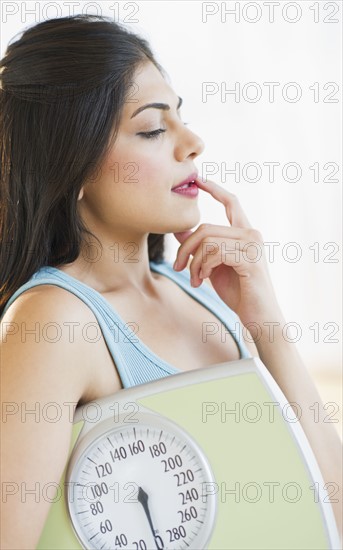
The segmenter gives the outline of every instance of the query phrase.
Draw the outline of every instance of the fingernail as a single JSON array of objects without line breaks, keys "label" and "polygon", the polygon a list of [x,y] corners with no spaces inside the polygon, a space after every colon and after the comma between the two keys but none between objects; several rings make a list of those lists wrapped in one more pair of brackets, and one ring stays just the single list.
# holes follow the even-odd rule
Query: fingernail
[{"label": "fingernail", "polygon": [[202,269],[200,269],[199,273],[199,277],[204,278],[203,275]]},{"label": "fingernail", "polygon": [[173,266],[174,271],[175,270],[177,270],[179,266],[178,262],[176,259]]}]

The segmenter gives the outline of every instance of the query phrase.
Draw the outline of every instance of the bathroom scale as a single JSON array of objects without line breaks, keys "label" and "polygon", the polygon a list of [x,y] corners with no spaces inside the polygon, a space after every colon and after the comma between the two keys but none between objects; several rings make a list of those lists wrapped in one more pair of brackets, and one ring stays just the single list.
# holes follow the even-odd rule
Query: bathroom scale
[{"label": "bathroom scale", "polygon": [[130,388],[80,406],[75,411],[69,457],[50,509],[37,549],[67,549],[156,550],[165,549],[210,550],[285,549],[290,550],[339,549],[340,540],[329,496],[315,457],[295,412],[261,360],[256,357],[217,364],[169,376]]}]

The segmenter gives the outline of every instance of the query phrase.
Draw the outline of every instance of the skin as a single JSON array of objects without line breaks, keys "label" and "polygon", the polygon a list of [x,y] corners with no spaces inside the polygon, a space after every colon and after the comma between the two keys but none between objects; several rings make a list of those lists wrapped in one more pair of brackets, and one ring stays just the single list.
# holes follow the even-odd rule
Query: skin
[{"label": "skin", "polygon": [[[136,84],[135,102],[127,102],[123,111],[118,137],[99,171],[97,178],[85,183],[79,195],[80,213],[86,224],[99,238],[104,248],[101,257],[95,262],[86,261],[87,254],[82,254],[73,264],[71,274],[102,293],[114,290],[136,292],[140,299],[148,300],[163,296],[162,284],[149,269],[147,238],[149,233],[173,233],[180,243],[174,269],[181,270],[189,266],[193,286],[200,286],[207,277],[220,298],[237,313],[242,323],[250,332],[260,358],[284,394],[289,404],[295,403],[294,411],[311,446],[323,477],[322,483],[330,493],[333,483],[337,490],[331,503],[342,540],[342,448],[340,439],[333,425],[324,421],[327,414],[320,396],[294,344],[284,338],[283,329],[287,322],[278,304],[268,270],[261,234],[251,226],[236,196],[211,181],[199,181],[199,193],[205,192],[224,205],[228,221],[226,226],[203,224],[192,230],[201,220],[197,198],[190,199],[171,192],[171,188],[196,170],[194,162],[204,147],[202,140],[183,124],[177,109],[178,97],[159,72],[150,62],[138,68],[134,80]],[[171,106],[169,110],[146,109],[136,116],[132,117],[135,110],[150,102],[163,102]],[[155,139],[147,139],[137,134],[162,128],[168,130]],[[126,248],[127,243],[135,243],[134,263],[125,260],[133,248]],[[131,177],[126,163],[134,163],[139,172]],[[313,404],[319,403],[320,418],[314,421]],[[118,248],[119,261],[113,262],[113,242]],[[259,261],[254,261],[257,249],[260,253]],[[112,166],[118,167],[116,178]],[[271,333],[270,323],[275,323]]]},{"label": "skin", "polygon": [[[204,149],[203,141],[184,124],[177,108],[179,98],[150,61],[139,68],[134,77],[135,93],[124,106],[117,138],[95,177],[84,185],[80,193],[78,204],[81,216],[89,229],[98,237],[104,247],[100,258],[93,262],[87,261],[87,252],[83,252],[73,265],[74,273],[82,277],[83,281],[106,292],[117,289],[136,289],[146,296],[154,296],[156,292],[156,280],[149,268],[147,239],[149,233],[161,233],[180,232],[193,227],[200,221],[198,198],[189,199],[172,192],[171,188],[185,179],[193,172],[197,172],[194,162]],[[167,103],[170,107],[169,111],[149,107],[131,118],[137,108],[152,102]],[[152,131],[162,127],[167,131],[152,140],[137,133]],[[93,258],[101,255],[98,244],[97,249],[93,249]],[[114,242],[119,261],[114,262]],[[136,261],[124,261],[129,257]],[[128,243],[136,243],[128,248]]]},{"label": "skin", "polygon": [[[260,358],[290,403],[296,403],[294,411],[311,446],[323,477],[313,481],[327,485],[329,495],[334,492],[332,506],[342,539],[342,451],[340,439],[333,425],[324,420],[328,414],[301,358],[294,345],[283,338],[282,329],[286,323],[275,296],[267,268],[261,234],[252,228],[235,195],[213,182],[199,182],[200,192],[208,193],[225,207],[228,225],[202,224],[193,231],[200,218],[197,198],[181,197],[170,190],[197,169],[194,163],[204,148],[202,140],[184,125],[177,110],[177,96],[152,63],[140,67],[134,76],[137,102],[127,102],[123,110],[118,137],[95,178],[85,183],[79,195],[78,208],[85,224],[101,241],[103,249],[96,261],[87,261],[88,253],[83,249],[75,262],[61,268],[99,292],[126,291],[145,304],[163,305],[163,277],[156,277],[149,269],[147,238],[149,233],[173,233],[180,243],[177,255],[178,270],[184,269],[188,263],[194,287],[203,284],[202,276],[209,279],[214,289],[225,303],[237,313],[246,329],[252,321],[261,331],[250,330]],[[28,395],[33,396],[33,401],[42,406],[50,401],[56,403],[77,403],[80,396],[80,371],[69,366],[79,364],[77,345],[59,346],[56,354],[51,353],[50,344],[31,345],[30,353],[19,337],[4,346],[2,357],[8,381],[2,380],[7,393],[3,400],[24,403]],[[35,478],[44,482],[59,481],[70,445],[70,418],[54,424],[36,423],[33,440],[31,427],[12,416],[12,424],[7,426],[7,463],[4,470],[19,481],[27,475],[33,488]],[[7,506],[1,542],[3,548],[32,548],[36,546],[48,509],[48,502],[36,505],[30,498],[27,503],[18,499]],[[39,318],[50,323],[50,307],[65,319],[64,303],[50,306],[45,297],[38,304]],[[42,446],[45,441],[54,451],[54,459],[42,467],[39,461],[27,457],[36,457],[37,439]],[[141,106],[154,101],[170,104],[170,110],[146,109],[132,119],[133,112]],[[166,132],[155,139],[150,140],[136,134],[165,127]],[[34,314],[24,308],[12,319],[34,319]],[[243,248],[253,241],[260,250],[261,258],[254,262],[255,250]],[[25,448],[24,460],[11,460],[18,448]],[[79,312],[70,308],[67,320],[79,321]],[[130,177],[127,162],[138,168],[138,172]],[[313,404],[318,403],[319,418],[314,421]],[[275,322],[273,338],[269,335],[269,324]],[[136,261],[126,261],[132,251]],[[224,253],[231,249],[238,253]]]}]

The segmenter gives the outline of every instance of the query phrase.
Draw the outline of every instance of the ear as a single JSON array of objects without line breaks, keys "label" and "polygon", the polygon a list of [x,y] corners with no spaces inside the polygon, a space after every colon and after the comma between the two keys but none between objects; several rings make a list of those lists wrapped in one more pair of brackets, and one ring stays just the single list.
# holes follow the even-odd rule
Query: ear
[{"label": "ear", "polygon": [[84,191],[83,187],[82,187],[79,194],[78,199],[79,200],[81,200],[83,196],[84,192]]}]

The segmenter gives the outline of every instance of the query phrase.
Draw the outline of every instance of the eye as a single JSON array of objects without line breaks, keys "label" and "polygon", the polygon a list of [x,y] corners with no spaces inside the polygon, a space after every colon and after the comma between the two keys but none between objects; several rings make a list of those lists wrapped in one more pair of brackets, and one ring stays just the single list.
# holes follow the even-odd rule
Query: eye
[{"label": "eye", "polygon": [[144,137],[145,138],[150,139],[157,138],[160,134],[165,132],[167,130],[163,129],[158,129],[153,131],[147,132],[140,132],[136,134]]}]

